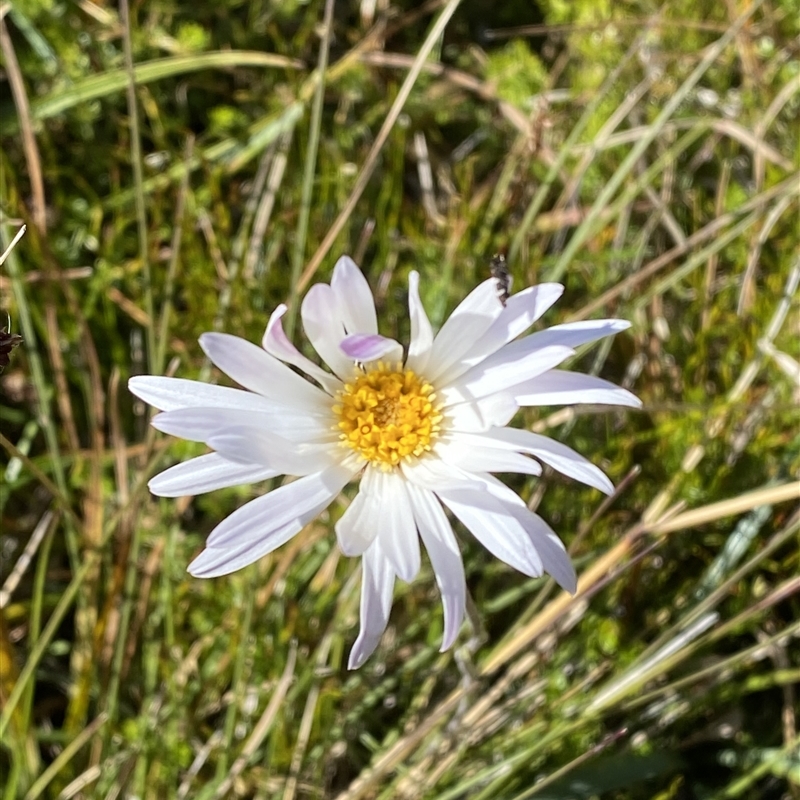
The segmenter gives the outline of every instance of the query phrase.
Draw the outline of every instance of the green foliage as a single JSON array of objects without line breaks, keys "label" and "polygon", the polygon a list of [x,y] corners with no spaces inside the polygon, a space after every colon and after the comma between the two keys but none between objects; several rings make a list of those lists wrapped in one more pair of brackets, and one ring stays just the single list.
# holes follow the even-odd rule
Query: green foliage
[{"label": "green foliage", "polygon": [[[523,33],[532,20],[530,3],[459,9],[383,145],[362,194],[312,279],[325,279],[341,251],[357,255],[376,294],[383,333],[407,341],[406,275],[417,268],[423,302],[436,325],[486,275],[492,254],[507,251],[516,291],[535,281],[559,279],[567,289],[545,324],[606,316],[629,318],[633,327],[609,343],[580,351],[569,366],[628,386],[644,400],[644,410],[527,409],[517,421],[570,444],[624,485],[612,502],[546,471],[541,480],[503,476],[563,536],[585,581],[577,600],[560,597],[549,581],[517,575],[462,535],[468,585],[476,607],[454,650],[439,654],[443,615],[429,563],[413,584],[398,586],[389,628],[376,655],[355,674],[344,667],[359,624],[359,564],[340,555],[332,530],[347,501],[335,504],[293,541],[240,573],[211,581],[194,580],[184,572],[214,524],[273,484],[232,488],[190,499],[153,499],[145,482],[164,467],[203,453],[202,446],[152,434],[146,409],[125,390],[127,377],[152,371],[220,381],[197,343],[198,334],[217,327],[259,342],[272,309],[306,288],[292,285],[291,258],[297,244],[307,267],[345,205],[432,21],[404,2],[376,23],[362,16],[368,4],[336,4],[314,175],[305,173],[323,10],[321,2],[131,3],[137,125],[128,108],[123,23],[114,4],[19,0],[2,12],[26,94],[32,142],[11,86],[13,64],[4,51],[0,103],[0,251],[24,220],[28,232],[0,268],[1,313],[25,339],[0,377],[0,470],[0,699],[0,799],[63,797],[444,798],[745,798],[778,800],[798,786],[797,497],[771,495],[800,472],[797,305],[800,75],[796,54],[800,23],[795,0],[753,4],[547,1],[540,8],[550,32]],[[313,185],[308,232],[298,241],[302,185]],[[420,182],[419,135],[424,138],[434,186]],[[137,199],[145,210],[141,243]]]}]

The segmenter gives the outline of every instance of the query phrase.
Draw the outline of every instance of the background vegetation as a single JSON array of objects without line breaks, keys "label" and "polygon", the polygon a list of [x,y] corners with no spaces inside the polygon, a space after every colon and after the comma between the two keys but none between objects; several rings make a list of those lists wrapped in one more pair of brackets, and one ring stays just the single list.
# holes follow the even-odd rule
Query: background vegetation
[{"label": "background vegetation", "polygon": [[[0,251],[25,223],[27,231],[0,269],[3,308],[24,340],[1,377],[0,608],[0,798],[37,798],[550,798],[684,798],[800,798],[798,563],[800,433],[798,402],[800,235],[800,8],[796,0],[674,0],[667,2],[429,0],[422,4],[339,0],[326,26],[324,2],[213,0],[108,4],[100,0],[0,1]],[[297,298],[345,252],[361,263],[378,298],[384,334],[406,336],[406,275],[421,271],[425,304],[436,323],[487,273],[489,258],[506,250],[517,288],[542,280],[563,280],[567,293],[545,322],[611,315],[631,319],[632,330],[577,357],[573,367],[603,375],[643,397],[643,413],[591,408],[520,415],[520,422],[565,441],[605,468],[620,487],[612,500],[556,476],[511,482],[565,538],[582,575],[577,598],[514,573],[462,536],[474,613],[455,650],[440,655],[441,610],[430,570],[398,590],[390,626],[376,655],[357,673],[344,665],[357,630],[359,562],[340,557],[331,530],[339,505],[278,552],[236,575],[212,581],[192,580],[184,570],[214,524],[264,487],[245,487],[177,501],[150,497],[145,482],[156,470],[201,451],[148,430],[148,411],[124,389],[129,375],[155,372],[216,379],[195,341],[201,332],[219,328],[258,341],[274,305]]]}]

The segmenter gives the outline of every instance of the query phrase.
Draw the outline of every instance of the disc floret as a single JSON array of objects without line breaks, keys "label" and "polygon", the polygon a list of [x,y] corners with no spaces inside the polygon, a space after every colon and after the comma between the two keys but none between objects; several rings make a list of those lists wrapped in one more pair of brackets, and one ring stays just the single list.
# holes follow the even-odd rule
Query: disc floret
[{"label": "disc floret", "polygon": [[342,443],[357,452],[368,461],[385,470],[395,467],[403,460],[421,456],[430,449],[439,433],[442,416],[433,387],[420,376],[398,363],[393,365],[378,362],[367,369],[359,369],[354,379],[340,390],[333,408]]}]

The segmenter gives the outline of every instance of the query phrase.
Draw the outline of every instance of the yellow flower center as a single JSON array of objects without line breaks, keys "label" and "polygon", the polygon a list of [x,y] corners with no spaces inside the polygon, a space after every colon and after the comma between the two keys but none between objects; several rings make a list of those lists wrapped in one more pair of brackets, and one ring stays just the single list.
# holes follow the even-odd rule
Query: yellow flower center
[{"label": "yellow flower center", "polygon": [[337,425],[342,443],[350,447],[369,461],[386,470],[398,465],[401,460],[419,456],[431,448],[431,444],[437,437],[442,416],[435,402],[433,387],[410,370],[404,370],[399,363],[395,368],[378,361],[377,367],[365,372],[361,372],[338,393],[333,410],[338,419]]}]

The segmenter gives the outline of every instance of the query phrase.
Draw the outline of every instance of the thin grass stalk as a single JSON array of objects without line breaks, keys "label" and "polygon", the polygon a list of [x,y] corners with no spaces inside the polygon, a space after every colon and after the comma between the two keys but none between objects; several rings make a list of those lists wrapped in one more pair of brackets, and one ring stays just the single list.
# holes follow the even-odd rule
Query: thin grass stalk
[{"label": "thin grass stalk", "polygon": [[[52,392],[46,378],[38,347],[33,318],[19,264],[14,250],[9,250],[5,259],[20,319],[20,326],[24,337],[26,354],[30,367],[32,381],[36,391],[38,408],[38,418],[44,434],[50,462],[53,470],[55,486],[38,468],[34,468],[34,473],[48,488],[65,512],[65,537],[71,564],[75,568],[80,562],[77,527],[81,525],[71,508],[72,502],[66,479],[65,467],[62,460],[60,446],[51,404]],[[0,433],[0,444],[9,452],[22,459],[29,468],[33,463]],[[5,237],[8,229],[3,225]]]},{"label": "thin grass stalk", "polygon": [[231,680],[231,698],[226,711],[223,726],[221,751],[216,770],[216,780],[221,784],[228,770],[228,756],[233,750],[233,739],[238,713],[243,701],[247,682],[245,668],[250,648],[250,637],[256,592],[259,580],[258,569],[254,566],[249,569],[250,575],[246,582],[244,612],[241,624],[236,631],[238,642]]},{"label": "thin grass stalk", "polygon": [[12,714],[20,700],[28,683],[33,678],[39,663],[57,630],[72,604],[89,570],[94,567],[94,562],[97,558],[96,554],[90,553],[84,562],[74,574],[72,579],[60,598],[41,635],[31,649],[14,687],[0,713],[0,739],[5,734]]},{"label": "thin grass stalk", "polygon": [[296,228],[291,267],[289,308],[286,323],[286,332],[289,339],[293,338],[296,323],[299,287],[298,282],[305,256],[317,158],[319,147],[323,102],[326,85],[326,76],[332,27],[334,0],[326,0],[324,8],[323,25],[317,69],[318,75],[316,82],[309,126],[309,139],[307,145],[302,184],[300,206]]},{"label": "thin grass stalk", "polygon": [[[180,185],[173,223],[173,234],[170,246],[170,255],[163,295],[161,313],[158,323],[157,347],[153,365],[155,370],[155,374],[162,374],[165,362],[170,319],[172,310],[175,280],[177,273],[182,236],[186,199],[189,189],[189,169],[184,171]],[[193,137],[189,137],[186,144],[184,161],[186,162],[191,158],[194,142]]]},{"label": "thin grass stalk", "polygon": [[548,275],[548,280],[559,281],[578,250],[593,233],[597,222],[614,195],[647,149],[694,87],[748,20],[762,4],[763,0],[756,0],[747,9],[731,26],[721,38],[710,47],[702,60],[667,103],[645,135],[638,139],[614,174],[604,186],[587,215],[569,240],[567,245]]},{"label": "thin grass stalk", "polygon": [[131,164],[134,178],[135,203],[139,249],[139,258],[142,271],[145,310],[150,321],[146,328],[147,356],[148,367],[151,374],[155,374],[155,366],[157,353],[151,267],[149,259],[146,215],[144,197],[141,146],[135,76],[132,51],[130,17],[128,0],[120,0],[120,19],[122,26],[124,59],[127,78],[127,100],[129,124]]},{"label": "thin grass stalk", "polygon": [[569,134],[559,151],[556,159],[547,172],[532,201],[526,210],[509,248],[508,259],[512,265],[516,262],[521,252],[523,243],[546,199],[552,186],[575,146],[609,92],[630,62],[639,51],[646,35],[646,31],[638,37],[590,101]]},{"label": "thin grass stalk", "polygon": [[24,796],[24,800],[36,800],[42,794],[58,773],[62,770],[71,762],[73,758],[108,720],[107,716],[101,713],[61,750],[57,756],[37,779]]},{"label": "thin grass stalk", "polygon": [[755,209],[763,208],[765,204],[787,192],[797,191],[797,187],[800,173],[795,173],[784,180],[749,199],[736,209],[716,218],[689,236],[684,245],[674,247],[657,257],[640,269],[637,273],[630,275],[573,314],[567,317],[568,323],[584,319],[631,291],[693,248],[716,235],[735,220]]},{"label": "thin grass stalk", "polygon": [[429,32],[390,109],[365,160],[348,200],[300,277],[297,286],[297,293],[301,292],[309,283],[353,212],[375,169],[379,155],[407,100],[424,66],[425,61],[442,35],[449,21],[462,0],[449,0]]}]

